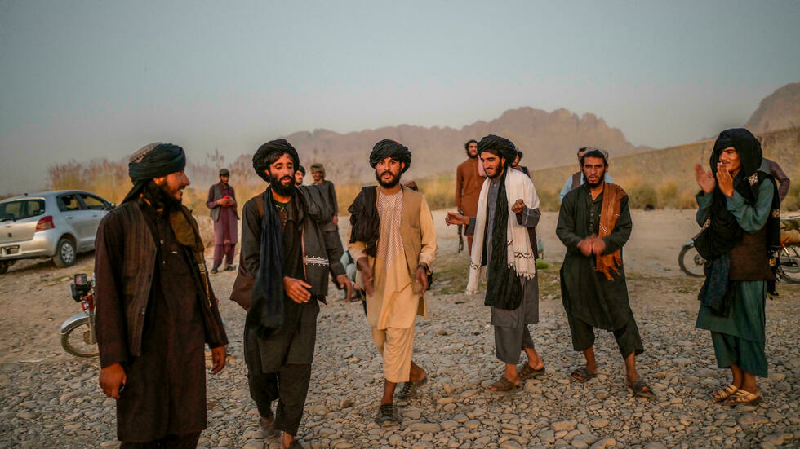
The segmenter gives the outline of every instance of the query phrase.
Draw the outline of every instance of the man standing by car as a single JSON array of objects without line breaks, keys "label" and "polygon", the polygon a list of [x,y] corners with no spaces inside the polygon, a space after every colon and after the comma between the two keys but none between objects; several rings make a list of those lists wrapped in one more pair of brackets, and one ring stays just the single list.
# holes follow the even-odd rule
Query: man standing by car
[{"label": "man standing by car", "polygon": [[227,339],[207,273],[203,253],[203,244],[191,212],[181,204],[184,188],[190,184],[184,172],[185,158],[183,149],[173,144],[155,143],[144,147],[133,155],[129,164],[129,174],[134,185],[120,207],[109,212],[100,224],[96,240],[96,265],[97,337],[100,355],[100,384],[106,396],[117,399],[118,436],[123,448],[156,447],[196,448],[201,431],[207,427],[204,343],[211,348],[214,375],[224,368]]},{"label": "man standing by car", "polygon": [[211,186],[208,193],[207,206],[211,211],[211,217],[214,224],[214,236],[215,240],[214,261],[211,273],[216,274],[224,256],[225,260],[224,271],[234,271],[233,262],[235,247],[238,241],[238,223],[239,218],[236,206],[236,199],[233,187],[229,185],[229,169],[221,169],[219,175],[220,182]]}]

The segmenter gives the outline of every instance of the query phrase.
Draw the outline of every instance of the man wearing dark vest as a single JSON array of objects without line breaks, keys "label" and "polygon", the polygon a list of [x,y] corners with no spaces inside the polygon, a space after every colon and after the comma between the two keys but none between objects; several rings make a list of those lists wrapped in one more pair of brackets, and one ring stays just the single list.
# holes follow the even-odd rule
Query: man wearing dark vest
[{"label": "man wearing dark vest", "polygon": [[216,274],[221,263],[224,255],[225,259],[224,271],[231,271],[235,269],[232,264],[236,245],[238,241],[238,219],[237,204],[234,189],[229,183],[229,169],[221,169],[219,175],[220,182],[215,184],[210,187],[207,198],[207,207],[211,210],[210,214],[214,225],[214,236],[215,240],[214,261],[211,272]]},{"label": "man wearing dark vest", "polygon": [[706,279],[699,294],[700,308],[696,324],[697,328],[710,330],[718,367],[731,369],[732,379],[729,385],[712,393],[714,402],[725,402],[730,405],[755,404],[761,401],[761,393],[756,381],[756,376],[767,377],[768,366],[765,352],[766,300],[767,293],[775,293],[775,263],[774,256],[780,247],[780,200],[774,177],[758,168],[762,163],[761,143],[746,129],[729,129],[720,134],[714,146],[710,162],[710,171],[706,172],[699,164],[695,167],[697,181],[701,189],[696,198],[699,206],[697,221],[703,230],[695,239],[697,251],[707,260]]},{"label": "man wearing dark vest", "polygon": [[[562,202],[567,193],[581,186],[585,180],[582,168],[579,171],[574,173],[568,178],[559,195],[559,201]],[[592,147],[581,147],[577,153],[579,167],[582,167],[582,161],[584,153]],[[607,183],[613,183],[613,181],[607,173],[603,181]]]},{"label": "man wearing dark vest", "polygon": [[[305,399],[308,391],[315,344],[319,302],[326,302],[328,272],[333,275],[340,287],[348,289],[348,299],[353,290],[340,261],[343,251],[337,230],[325,230],[321,223],[321,219],[329,219],[332,210],[317,186],[307,186],[302,191],[295,186],[295,176],[299,158],[293,146],[283,138],[263,144],[253,157],[252,164],[257,174],[270,185],[265,191],[247,201],[243,208],[243,225],[240,276],[244,270],[256,279],[249,294],[230,297],[248,311],[245,326],[244,350],[251,396],[257,405],[262,431],[267,438],[279,437],[278,432],[283,431],[281,448],[302,448],[301,444],[295,439],[303,413]],[[275,412],[271,411],[274,400],[278,401]],[[321,204],[329,208],[321,210]]]},{"label": "man wearing dark vest", "polygon": [[185,156],[182,148],[171,144],[158,143],[146,146],[133,155],[129,164],[129,172],[134,185],[120,206],[107,214],[100,224],[96,239],[96,329],[100,355],[100,384],[106,396],[117,399],[118,438],[122,441],[122,448],[148,448],[153,447],[196,448],[201,431],[207,427],[206,406],[205,343],[211,348],[214,375],[224,367],[227,339],[206,270],[202,240],[190,211],[181,204],[183,189],[190,184],[184,172]]}]

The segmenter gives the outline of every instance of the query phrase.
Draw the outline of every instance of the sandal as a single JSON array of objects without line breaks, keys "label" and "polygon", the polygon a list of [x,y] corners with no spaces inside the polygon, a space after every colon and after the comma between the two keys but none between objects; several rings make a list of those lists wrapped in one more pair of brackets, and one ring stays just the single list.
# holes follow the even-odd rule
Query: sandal
[{"label": "sandal", "polygon": [[722,402],[726,400],[731,396],[738,391],[739,388],[732,384],[722,389],[718,390],[711,393],[712,401],[716,403]]},{"label": "sandal", "polygon": [[752,393],[742,389],[739,389],[729,397],[725,402],[725,404],[734,407],[738,405],[756,405],[762,401],[762,397],[760,393],[756,394]]},{"label": "sandal", "polygon": [[591,372],[586,366],[582,366],[571,373],[572,378],[581,383],[584,383],[588,381],[597,376],[597,374]]},{"label": "sandal", "polygon": [[428,378],[427,373],[422,380],[418,381],[411,381],[403,382],[398,392],[396,394],[397,399],[407,399],[416,393],[417,389],[422,386],[428,382]]},{"label": "sandal", "polygon": [[544,366],[540,369],[534,369],[527,363],[524,364],[517,368],[520,380],[535,379],[543,374],[545,370]]},{"label": "sandal", "polygon": [[516,385],[504,377],[501,378],[486,388],[491,390],[501,392],[505,392],[512,391],[518,389],[520,385]]},{"label": "sandal", "polygon": [[656,397],[649,386],[645,382],[640,379],[632,382],[630,387],[634,395],[635,396],[650,399],[652,399]]}]

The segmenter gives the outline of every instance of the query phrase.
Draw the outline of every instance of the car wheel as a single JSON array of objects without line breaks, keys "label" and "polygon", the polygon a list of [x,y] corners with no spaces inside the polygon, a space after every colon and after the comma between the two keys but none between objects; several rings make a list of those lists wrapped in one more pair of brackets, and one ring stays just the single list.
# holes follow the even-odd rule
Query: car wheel
[{"label": "car wheel", "polygon": [[0,262],[0,275],[5,274],[8,270],[10,264],[7,262]]},{"label": "car wheel", "polygon": [[75,262],[76,258],[76,250],[72,241],[66,238],[61,238],[56,247],[56,253],[53,257],[53,262],[60,268],[72,266]]}]

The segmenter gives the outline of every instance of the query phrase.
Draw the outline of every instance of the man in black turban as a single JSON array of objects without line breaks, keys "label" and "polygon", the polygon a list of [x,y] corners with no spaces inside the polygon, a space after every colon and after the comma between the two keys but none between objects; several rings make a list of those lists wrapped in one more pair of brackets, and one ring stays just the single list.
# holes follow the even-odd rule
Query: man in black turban
[{"label": "man in black turban", "polygon": [[780,248],[779,197],[774,177],[758,169],[762,162],[761,145],[747,129],[730,129],[722,132],[715,143],[710,161],[710,172],[706,172],[700,165],[696,165],[696,179],[702,190],[696,195],[698,204],[697,223],[704,228],[695,240],[697,250],[707,261],[706,278],[699,295],[700,307],[696,327],[710,331],[719,368],[730,368],[733,377],[730,385],[711,394],[715,402],[725,401],[730,405],[759,403],[762,395],[756,382],[756,376],[766,377],[768,365],[765,352],[766,294],[774,292],[775,270],[775,253]]},{"label": "man in black turban", "polygon": [[401,176],[410,168],[411,154],[407,147],[386,138],[377,143],[370,154],[369,163],[375,170],[379,186],[364,187],[350,207],[352,230],[349,247],[350,253],[362,274],[363,286],[367,294],[367,316],[373,340],[383,359],[384,388],[376,419],[377,424],[385,426],[399,423],[400,419],[393,401],[397,384],[401,383],[397,396],[401,399],[406,399],[428,380],[425,370],[412,361],[416,315],[428,316],[424,294],[428,287],[428,275],[437,251],[436,234],[428,204],[422,194],[400,184]]},{"label": "man in black turban", "polygon": [[[295,187],[295,176],[299,161],[296,149],[283,138],[263,144],[253,157],[253,166],[257,174],[270,184],[268,188],[245,203],[243,208],[242,245],[240,267],[231,298],[248,311],[245,326],[245,357],[251,396],[259,409],[261,430],[267,438],[277,437],[279,431],[283,431],[281,448],[302,448],[295,438],[302,418],[305,399],[308,392],[316,335],[316,325],[320,302],[326,303],[328,272],[333,275],[342,288],[347,288],[349,297],[353,289],[340,261],[343,251],[337,230],[325,230],[320,222],[323,217],[330,217],[330,208],[316,185]],[[271,406],[277,398],[278,404],[274,413]]]},{"label": "man in black turban", "polygon": [[204,344],[211,348],[214,375],[224,367],[227,339],[207,273],[201,240],[196,223],[188,209],[181,205],[183,190],[190,183],[184,172],[185,156],[182,148],[171,144],[156,143],[144,147],[131,158],[129,169],[134,186],[121,205],[106,215],[99,226],[96,241],[96,329],[100,355],[100,385],[106,395],[117,400],[118,436],[124,448],[168,444],[180,447],[196,447],[201,431],[207,424]]}]

